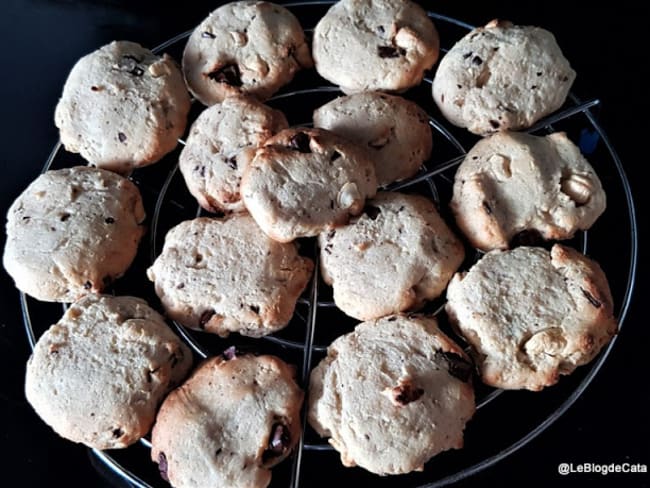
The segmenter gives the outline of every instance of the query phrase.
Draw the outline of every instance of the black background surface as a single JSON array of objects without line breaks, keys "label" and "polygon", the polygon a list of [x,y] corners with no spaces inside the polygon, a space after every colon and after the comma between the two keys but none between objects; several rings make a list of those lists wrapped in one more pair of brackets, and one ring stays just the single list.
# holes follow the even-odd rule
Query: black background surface
[{"label": "black background surface", "polygon": [[[566,414],[528,445],[495,466],[457,485],[464,487],[495,486],[648,486],[648,476],[627,474],[558,476],[557,465],[561,462],[638,462],[650,464],[648,353],[649,335],[644,303],[646,299],[645,242],[648,179],[641,175],[648,165],[648,81],[650,73],[647,36],[648,10],[641,2],[618,1],[576,9],[570,2],[551,1],[541,2],[434,2],[419,2],[427,8],[478,25],[498,16],[523,24],[537,24],[553,31],[579,77],[573,90],[584,98],[598,96],[602,101],[600,120],[620,155],[632,184],[641,229],[640,262],[635,300],[614,349],[593,384]],[[0,14],[0,46],[2,50],[2,130],[0,192],[0,213],[4,214],[12,200],[36,177],[57,137],[52,114],[69,69],[79,57],[114,39],[129,39],[150,47],[194,26],[221,2],[163,2],[4,0]],[[0,321],[0,474],[3,486],[111,486],[91,468],[86,448],[59,439],[38,419],[23,397],[24,367],[29,351],[20,316],[18,295],[6,273],[0,275],[1,308]]]}]

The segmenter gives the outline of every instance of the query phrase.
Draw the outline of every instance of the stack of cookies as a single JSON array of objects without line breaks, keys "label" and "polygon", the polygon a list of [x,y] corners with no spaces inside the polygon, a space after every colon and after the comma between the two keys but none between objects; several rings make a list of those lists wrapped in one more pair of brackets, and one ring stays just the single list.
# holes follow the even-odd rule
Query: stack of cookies
[{"label": "stack of cookies", "polygon": [[[138,187],[127,177],[138,168],[161,160],[186,132],[191,96],[206,107],[190,126],[177,163],[188,190],[205,212],[217,214],[180,222],[167,233],[162,251],[147,271],[165,315],[185,327],[225,338],[234,333],[259,339],[287,327],[314,271],[331,287],[336,308],[361,323],[333,343],[302,385],[309,395],[304,414],[312,428],[339,451],[342,463],[383,475],[422,470],[428,459],[445,450],[462,448],[464,427],[475,413],[473,379],[498,388],[540,390],[592,359],[618,330],[605,274],[595,262],[569,247],[552,243],[591,227],[606,208],[605,192],[593,168],[563,132],[539,136],[521,133],[564,104],[575,75],[550,32],[495,20],[466,34],[439,62],[432,85],[434,101],[444,119],[481,137],[457,170],[449,208],[456,222],[445,222],[446,209],[426,196],[387,190],[396,182],[408,183],[435,153],[429,115],[415,103],[398,95],[420,84],[439,58],[438,32],[424,10],[410,0],[343,0],[333,5],[315,27],[311,50],[296,16],[283,7],[265,1],[230,2],[211,13],[189,36],[180,69],[168,55],[159,56],[132,42],[116,41],[82,58],[71,71],[54,116],[65,149],[82,154],[89,165],[42,173],[9,208],[4,265],[20,290],[39,300],[72,303],[62,318],[40,337],[27,367],[26,394],[38,415],[63,437],[99,449],[126,447],[152,431],[152,459],[174,487],[230,486],[267,487],[271,478],[270,468],[288,456],[302,437],[301,408],[305,394],[294,378],[295,368],[275,356],[244,354],[232,347],[193,368],[192,354],[156,311],[141,299],[103,294],[130,267],[144,232],[145,213]],[[313,111],[313,127],[291,127],[284,113],[263,104],[303,69],[312,68],[345,93]],[[446,293],[445,311],[453,328],[445,334],[426,306]],[[300,254],[298,240],[313,238],[318,244],[317,262]],[[467,269],[459,271],[472,247],[483,256]],[[459,347],[452,334],[468,345]]]}]

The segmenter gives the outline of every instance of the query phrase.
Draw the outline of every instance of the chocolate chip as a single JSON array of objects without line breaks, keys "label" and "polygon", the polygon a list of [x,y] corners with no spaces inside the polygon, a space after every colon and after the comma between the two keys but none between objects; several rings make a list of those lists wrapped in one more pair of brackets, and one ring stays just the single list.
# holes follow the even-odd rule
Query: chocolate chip
[{"label": "chocolate chip", "polygon": [[241,74],[238,65],[234,64],[230,64],[222,67],[212,72],[207,74],[207,77],[217,82],[226,84],[237,87],[241,87],[242,85]]},{"label": "chocolate chip", "polygon": [[364,213],[372,220],[376,220],[376,219],[381,212],[380,208],[371,205],[367,205],[364,209]]},{"label": "chocolate chip", "polygon": [[258,314],[260,310],[260,307],[256,305],[251,305],[250,304],[249,309],[256,314]]},{"label": "chocolate chip", "polygon": [[123,143],[127,140],[127,136],[122,132],[118,132],[118,137],[119,141]]},{"label": "chocolate chip", "polygon": [[330,255],[332,254],[332,244],[328,244],[324,247],[323,251],[327,254]]},{"label": "chocolate chip", "polygon": [[532,85],[531,88],[533,90],[537,89],[537,85]]},{"label": "chocolate chip", "polygon": [[[69,219],[70,215],[69,213],[63,213],[60,217],[60,221],[63,222],[67,221]],[[25,219],[24,217],[23,220]]]},{"label": "chocolate chip", "polygon": [[451,352],[436,351],[434,358],[436,362],[444,364],[450,375],[455,377],[464,382],[468,382],[471,376],[472,370],[472,364],[459,355]]},{"label": "chocolate chip", "polygon": [[110,224],[111,224],[115,223],[115,219],[111,217],[107,217],[106,219],[105,217],[105,223]]},{"label": "chocolate chip", "polygon": [[290,436],[287,427],[280,423],[275,423],[272,427],[268,445],[262,456],[263,462],[266,462],[273,458],[278,457],[287,452],[291,442]]},{"label": "chocolate chip", "polygon": [[302,153],[311,153],[310,142],[310,138],[305,132],[299,132],[292,136],[289,142],[289,148],[298,151]]},{"label": "chocolate chip", "polygon": [[581,288],[581,290],[583,294],[591,304],[593,306],[596,308],[600,308],[603,304],[593,296],[593,295],[583,288]]},{"label": "chocolate chip", "polygon": [[203,31],[201,35],[202,38],[208,38],[213,39],[217,37],[213,34],[207,31]]},{"label": "chocolate chip", "polygon": [[236,156],[233,156],[225,160],[225,164],[230,168],[234,170],[238,169],[237,168],[237,161]]},{"label": "chocolate chip", "polygon": [[113,438],[119,438],[123,436],[124,432],[119,428],[117,428],[112,431]]},{"label": "chocolate chip", "polygon": [[30,220],[31,217],[29,216],[23,216],[22,219],[24,221]]},{"label": "chocolate chip", "polygon": [[99,87],[93,85],[92,87],[91,85],[91,90],[97,92],[95,91],[99,91]]},{"label": "chocolate chip", "polygon": [[472,56],[473,52],[469,52],[463,55],[463,59],[467,59]]},{"label": "chocolate chip", "polygon": [[335,205],[334,200],[330,200],[330,209],[334,209],[335,207]]},{"label": "chocolate chip", "polygon": [[563,76],[561,79],[562,82],[565,82],[569,80],[569,77],[567,76]]},{"label": "chocolate chip", "polygon": [[223,358],[226,360],[231,360],[236,358],[237,356],[237,351],[235,346],[230,346],[229,348],[225,349],[222,353]]},{"label": "chocolate chip", "polygon": [[205,177],[205,166],[195,166],[194,171],[199,173],[200,178],[201,177]]},{"label": "chocolate chip", "polygon": [[472,60],[472,63],[475,65],[480,65],[484,62],[483,61],[479,56],[474,56]]},{"label": "chocolate chip", "polygon": [[536,76],[542,76],[543,72],[539,71],[537,73],[536,71]]},{"label": "chocolate chip", "polygon": [[394,400],[399,404],[403,406],[408,404],[419,399],[423,395],[424,391],[422,388],[418,388],[413,385],[409,382],[403,382],[398,386],[393,389]]},{"label": "chocolate chip", "polygon": [[202,330],[203,329],[205,328],[205,324],[210,321],[211,317],[215,315],[215,311],[213,310],[205,310],[201,315],[199,321],[199,326]]},{"label": "chocolate chip", "polygon": [[90,281],[86,281],[83,286],[84,289],[89,290],[92,288],[92,283]]},{"label": "chocolate chip", "polygon": [[160,452],[158,458],[158,467],[160,475],[165,481],[169,481],[169,479],[167,474],[168,466],[167,460],[165,455],[164,452]]},{"label": "chocolate chip", "polygon": [[393,316],[387,319],[388,322],[392,322],[397,320],[397,317]]},{"label": "chocolate chip", "polygon": [[326,237],[327,240],[329,240],[333,239],[336,233],[336,231],[334,230],[330,230],[332,231],[329,231]]},{"label": "chocolate chip", "polygon": [[182,289],[186,286],[185,285],[184,283],[180,283],[175,287],[178,289]]},{"label": "chocolate chip", "polygon": [[406,54],[406,50],[402,48],[398,48],[393,46],[378,46],[378,56],[381,58],[396,58],[402,55],[402,56]]},{"label": "chocolate chip", "polygon": [[215,451],[215,456],[219,456],[221,454],[222,450],[222,448],[220,448]]},{"label": "chocolate chip", "polygon": [[524,230],[515,235],[511,240],[508,247],[527,246],[536,246],[540,245],[545,241],[537,230],[531,229],[529,230]]},{"label": "chocolate chip", "polygon": [[385,28],[381,25],[379,25],[376,30],[380,34],[384,34],[385,32]]},{"label": "chocolate chip", "polygon": [[341,156],[341,155],[338,151],[334,151],[330,157],[330,162],[332,162],[340,158]]},{"label": "chocolate chip", "polygon": [[500,47],[496,46],[492,48],[494,52],[498,51],[500,49],[498,48]]},{"label": "chocolate chip", "polygon": [[493,212],[491,207],[488,203],[488,202],[484,200],[482,203],[482,206],[488,215],[491,215]]},{"label": "chocolate chip", "polygon": [[500,123],[498,121],[494,120],[490,119],[492,120],[489,120],[490,125],[495,129],[498,129],[500,127]]}]

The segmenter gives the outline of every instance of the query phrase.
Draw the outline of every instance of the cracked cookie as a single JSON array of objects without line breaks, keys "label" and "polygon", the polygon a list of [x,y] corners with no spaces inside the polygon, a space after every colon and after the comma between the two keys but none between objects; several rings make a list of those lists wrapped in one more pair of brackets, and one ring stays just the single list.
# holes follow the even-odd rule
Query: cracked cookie
[{"label": "cracked cookie", "polygon": [[433,99],[446,119],[455,125],[466,128],[473,133],[483,135],[500,130],[517,130],[530,127],[538,120],[561,107],[565,100],[576,75],[561,51],[553,35],[540,27],[514,25],[509,22],[494,20],[485,26],[474,29],[454,45],[440,62],[433,83]]},{"label": "cracked cookie", "polygon": [[71,302],[88,293],[99,293],[114,280],[123,275],[135,258],[139,242],[145,231],[143,224],[145,216],[141,195],[136,185],[126,178],[105,170],[81,166],[45,172],[33,181],[14,202],[8,211],[6,228],[7,238],[3,258],[4,267],[15,282],[17,288],[41,301]]},{"label": "cracked cookie", "polygon": [[313,269],[313,261],[299,255],[295,244],[276,242],[265,235],[248,214],[234,214],[223,219],[199,218],[180,223],[167,233],[162,252],[147,272],[149,279],[154,282],[156,292],[168,316],[188,327],[217,334],[224,337],[234,332],[253,337],[258,337],[272,333],[286,326],[292,317],[297,299],[307,284]]},{"label": "cracked cookie", "polygon": [[55,112],[55,124],[59,128],[61,141],[68,151],[79,153],[92,165],[121,173],[128,173],[136,168],[154,163],[176,147],[179,138],[185,131],[190,104],[190,98],[180,71],[173,59],[166,55],[158,56],[136,43],[124,41],[115,41],[78,60],[72,69],[66,82]]},{"label": "cracked cookie", "polygon": [[314,31],[313,46],[314,63],[319,74],[324,78],[339,86],[344,93],[351,93],[374,90],[400,92],[419,84],[423,80],[424,72],[433,66],[439,56],[439,40],[437,31],[424,10],[414,2],[407,0],[341,0],[333,5],[318,23]]},{"label": "cracked cookie", "polygon": [[471,345],[484,382],[489,385],[501,388],[538,390],[556,383],[561,375],[570,374],[577,367],[591,361],[617,331],[617,322],[613,315],[612,296],[605,276],[598,264],[570,248],[555,244],[550,253],[542,248],[520,247],[510,251],[491,251],[467,272],[456,274],[448,286],[446,310],[450,318]]},{"label": "cracked cookie", "polygon": [[570,239],[576,231],[589,229],[606,208],[606,197],[599,179],[590,164],[564,133],[556,133],[543,137],[511,132],[501,132],[482,139],[471,149],[456,172],[450,205],[459,227],[473,245],[483,250],[505,249],[520,242],[527,243],[538,236],[547,240]]},{"label": "cracked cookie", "polygon": [[374,92],[366,92],[338,98],[318,108],[313,114],[314,126],[329,130],[367,149],[375,165],[378,185],[383,186],[393,182],[403,180],[414,175],[431,154],[432,148],[432,135],[427,114],[416,104],[401,97]]},{"label": "cracked cookie", "polygon": [[240,184],[242,175],[257,149],[263,142],[276,133],[288,127],[285,116],[279,111],[270,108],[249,97],[234,95],[204,110],[191,127],[187,140],[179,159],[179,168],[190,192],[203,208],[211,212],[235,212],[245,210],[240,194]]},{"label": "cracked cookie", "polygon": [[89,295],[72,304],[57,324],[51,326],[39,339],[27,364],[25,387],[26,397],[39,416],[62,437],[98,449],[122,448],[132,444],[146,434],[153,424],[157,409],[165,394],[184,379],[192,364],[192,352],[171,330],[160,315],[139,298]]},{"label": "cracked cookie", "polygon": [[464,248],[439,215],[433,203],[423,196],[402,194],[390,192],[381,192],[373,199],[368,201],[362,214],[352,218],[349,224],[321,234],[319,238],[322,276],[325,282],[333,286],[335,304],[346,314],[361,320],[368,320],[398,312],[419,309],[428,300],[432,300],[442,294],[448,282],[464,259]]},{"label": "cracked cookie", "polygon": [[357,215],[362,211],[366,198],[374,196],[377,187],[374,166],[366,151],[346,139],[323,129],[294,128],[285,130],[271,138],[259,149],[244,174],[241,185],[241,193],[245,205],[257,223],[267,235],[280,242],[289,242],[299,237],[316,236],[322,231],[347,223],[351,215]]},{"label": "cracked cookie", "polygon": [[471,382],[472,366],[462,349],[439,330],[435,318],[396,315],[359,324],[354,331],[336,339],[328,348],[327,355],[311,373],[308,421],[321,436],[328,437],[331,445],[338,451],[345,466],[359,466],[377,474],[400,474],[423,469],[424,463],[441,451],[462,448],[464,427],[475,411],[474,394]]},{"label": "cracked cookie", "polygon": [[301,436],[300,411],[304,395],[293,379],[294,369],[275,356],[240,355],[230,349],[224,355],[211,358],[202,364],[183,385],[169,395],[160,408],[153,431],[151,457],[158,465],[161,476],[176,488],[204,487],[265,488],[271,481],[271,468],[287,457]]},{"label": "cracked cookie", "polygon": [[183,70],[188,87],[194,96],[206,106],[222,101],[229,95],[243,93],[253,96],[261,101],[267,99],[281,87],[291,81],[297,71],[312,66],[311,55],[302,29],[296,17],[284,7],[269,2],[257,1],[238,1],[225,4],[214,11],[194,30],[188,41],[183,54]]}]

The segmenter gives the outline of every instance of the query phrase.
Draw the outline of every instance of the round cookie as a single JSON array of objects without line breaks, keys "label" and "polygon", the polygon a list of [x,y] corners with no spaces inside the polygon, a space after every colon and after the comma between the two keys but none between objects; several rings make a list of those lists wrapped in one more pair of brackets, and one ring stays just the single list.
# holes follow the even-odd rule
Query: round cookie
[{"label": "round cookie", "polygon": [[147,272],[149,279],[155,283],[155,289],[168,316],[188,327],[213,333],[226,337],[233,331],[254,338],[272,333],[286,326],[292,317],[297,299],[306,286],[313,270],[313,261],[299,255],[294,244],[282,244],[268,238],[248,214],[235,214],[223,219],[199,218],[181,223],[168,232],[162,252]]},{"label": "round cookie", "polygon": [[185,131],[190,104],[190,99],[180,71],[173,59],[166,55],[159,57],[136,43],[125,41],[115,41],[80,59],[71,70],[55,112],[55,124],[59,128],[61,141],[68,151],[79,153],[92,165],[121,173],[127,173],[136,168],[154,163],[176,147],[179,138]]},{"label": "round cookie", "polygon": [[89,295],[72,305],[57,324],[53,325],[40,337],[27,364],[25,391],[27,399],[40,417],[62,437],[98,449],[122,448],[132,444],[146,434],[153,424],[157,408],[166,393],[182,381],[192,365],[192,353],[171,330],[160,315],[139,298]]},{"label": "round cookie", "polygon": [[366,198],[374,196],[377,187],[374,165],[365,150],[341,137],[323,129],[296,128],[284,130],[268,140],[257,152],[244,174],[241,185],[242,198],[246,207],[262,230],[273,239],[282,242],[289,242],[298,237],[317,236],[321,231],[345,224],[351,215],[357,215],[362,211]]},{"label": "round cookie", "polygon": [[7,238],[3,258],[4,267],[15,282],[17,288],[41,301],[71,302],[88,293],[98,293],[127,270],[136,255],[138,244],[146,229],[142,224],[145,218],[142,199],[136,186],[127,179],[109,171],[86,167],[75,167],[44,172],[15,200],[8,211],[6,228]]},{"label": "round cookie", "polygon": [[359,466],[379,475],[406,473],[423,469],[423,465],[433,456],[445,450],[462,448],[463,442],[463,428],[475,411],[474,394],[470,380],[472,368],[461,348],[440,331],[434,318],[412,317],[397,315],[359,324],[354,331],[338,338],[329,346],[327,355],[311,373],[308,419],[313,428],[322,436],[330,437],[329,442],[341,455],[344,466]]},{"label": "round cookie", "polygon": [[374,161],[378,184],[382,186],[393,182],[402,180],[414,175],[431,154],[432,146],[432,136],[427,114],[416,104],[403,98],[375,92],[366,92],[338,98],[322,106],[313,113],[314,126],[329,130],[362,146],[368,148],[371,159]]},{"label": "round cookie", "polygon": [[481,140],[471,149],[456,172],[452,199],[450,205],[459,227],[475,247],[485,250],[498,249],[507,249],[522,233],[538,235],[545,239],[570,239],[576,231],[589,229],[606,208],[606,197],[598,177],[589,163],[564,133],[556,133],[543,137],[505,131],[492,135]]},{"label": "round cookie", "polygon": [[304,395],[293,379],[294,370],[277,357],[269,356],[236,355],[230,351],[225,357],[217,356],[205,361],[183,385],[169,395],[162,405],[153,430],[151,459],[158,463],[161,476],[177,488],[204,487],[265,488],[271,480],[270,468],[287,457],[300,438],[300,410]]},{"label": "round cookie", "polygon": [[474,349],[476,359],[485,383],[499,388],[539,390],[556,383],[561,375],[573,372],[575,368],[590,361],[617,331],[617,324],[613,314],[612,298],[605,275],[596,263],[570,248],[555,244],[550,253],[542,248],[520,247],[510,251],[491,251],[466,273],[456,274],[448,286],[446,312]]},{"label": "round cookie", "polygon": [[324,78],[339,86],[344,93],[351,93],[374,90],[401,92],[420,83],[426,70],[430,69],[439,57],[439,40],[437,31],[424,10],[412,0],[341,0],[333,5],[315,27],[313,41],[313,56],[317,71]]},{"label": "round cookie", "polygon": [[240,183],[243,173],[253,156],[257,147],[274,134],[288,127],[285,116],[279,111],[270,108],[248,97],[235,95],[204,110],[191,127],[188,138],[179,158],[179,168],[189,190],[203,208],[211,212],[221,212],[241,211],[246,210],[240,197]]},{"label": "round cookie", "polygon": [[500,130],[516,130],[530,127],[538,120],[561,107],[565,100],[576,75],[561,51],[553,35],[549,32],[538,27],[513,25],[509,22],[494,20],[485,26],[474,29],[454,45],[440,62],[433,83],[433,98],[442,113],[452,124],[466,128],[473,133],[483,135]]},{"label": "round cookie", "polygon": [[346,314],[360,320],[368,320],[398,312],[418,309],[427,301],[435,298],[442,294],[452,276],[464,259],[464,248],[439,215],[433,203],[424,197],[390,192],[379,192],[375,198],[367,202],[364,213],[352,219],[348,225],[323,233],[319,237],[321,270],[325,282],[333,286],[335,304]]},{"label": "round cookie", "polygon": [[188,87],[194,96],[206,106],[222,101],[229,95],[245,93],[262,100],[267,99],[281,87],[290,81],[299,69],[312,67],[312,61],[302,28],[294,15],[283,6],[261,1],[236,1],[224,5],[216,9],[194,30],[188,41],[183,54],[183,70]]}]

